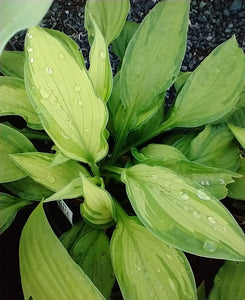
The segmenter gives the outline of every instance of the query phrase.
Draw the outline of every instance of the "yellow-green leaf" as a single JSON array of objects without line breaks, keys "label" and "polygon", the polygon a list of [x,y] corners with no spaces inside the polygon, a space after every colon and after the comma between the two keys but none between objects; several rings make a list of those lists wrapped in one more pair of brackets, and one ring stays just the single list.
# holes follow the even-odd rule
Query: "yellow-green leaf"
[{"label": "yellow-green leaf", "polygon": [[171,127],[196,127],[204,124],[213,122],[227,115],[234,107],[239,100],[239,96],[244,85],[245,71],[245,64],[244,53],[239,47],[234,36],[227,41],[217,47],[197,68],[188,78],[185,84],[179,93],[168,120],[166,122]]},{"label": "yellow-green leaf", "polygon": [[89,222],[96,225],[102,225],[110,223],[114,220],[114,205],[113,200],[109,193],[104,189],[98,186],[88,179],[87,177],[80,173],[80,177],[81,177],[84,202],[80,207],[81,213],[84,218]]},{"label": "yellow-green leaf", "polygon": [[21,178],[26,177],[26,173],[16,166],[13,161],[9,158],[9,154],[25,152],[30,151],[35,151],[35,149],[31,142],[22,134],[16,130],[9,127],[3,124],[0,124],[0,154],[1,152],[0,159],[0,181],[1,183],[13,181]]},{"label": "yellow-green leaf", "polygon": [[85,27],[87,30],[90,41],[95,35],[93,24],[91,24],[91,16],[93,17],[105,39],[108,46],[117,36],[118,36],[122,29],[124,25],[130,6],[129,0],[119,0],[121,1],[107,0],[100,1],[94,0],[87,0],[85,8]]},{"label": "yellow-green leaf", "polygon": [[235,140],[233,135],[230,131],[226,126],[215,126],[207,125],[204,130],[199,133],[189,144],[189,151],[187,155],[188,159],[204,165],[214,167],[220,168],[224,168],[234,171],[236,171],[239,165],[240,156],[241,152],[239,148],[239,144]]},{"label": "yellow-green leaf", "polygon": [[18,115],[23,117],[27,123],[28,127],[35,129],[42,129],[41,122],[36,112],[30,102],[27,95],[25,88],[24,81],[21,79],[14,77],[7,77],[5,76],[0,78],[0,96],[1,100],[0,113],[1,116],[10,115]]},{"label": "yellow-green leaf", "polygon": [[230,129],[235,137],[241,145],[244,149],[245,147],[245,128],[243,128],[236,126],[232,124],[228,124],[229,129]]},{"label": "yellow-green leaf", "polygon": [[43,204],[41,203],[33,212],[29,218],[22,232],[20,243],[20,265],[21,281],[25,299],[29,299],[29,297],[36,299],[58,300],[77,299],[85,300],[92,299],[105,299],[83,271],[72,259],[52,230],[48,222],[43,209]]},{"label": "yellow-green leaf", "polygon": [[182,177],[168,168],[140,164],[127,169],[122,172],[122,181],[126,184],[127,194],[134,209],[138,217],[146,227],[161,240],[175,247],[194,254],[206,257],[211,257],[230,260],[236,260],[245,261],[245,237],[241,229],[227,209],[207,190],[201,185],[187,178]]},{"label": "yellow-green leaf", "polygon": [[240,165],[237,171],[237,173],[241,174],[242,176],[241,178],[237,178],[234,183],[231,183],[228,187],[228,196],[234,199],[240,200],[244,200],[245,202],[245,158],[241,158],[240,161]]},{"label": "yellow-green leaf", "polygon": [[105,127],[108,119],[105,103],[95,94],[93,86],[83,65],[78,65],[77,60],[71,55],[71,51],[52,35],[37,26],[29,30],[27,35],[25,49],[26,56],[25,69],[25,81],[28,95],[42,122],[44,128],[53,140],[60,151],[70,158],[93,164],[102,159],[107,154],[108,146],[104,134]]},{"label": "yellow-green leaf", "polygon": [[129,217],[125,217],[118,220],[116,229],[113,233],[111,244],[111,250],[113,267],[124,299],[144,300],[155,299],[175,300],[190,299],[196,299],[195,283],[191,269],[189,264],[183,253],[165,244],[149,232],[145,227],[141,225],[137,218]]},{"label": "yellow-green leaf", "polygon": [[152,116],[163,100],[159,95],[171,86],[179,72],[185,50],[189,8],[190,1],[177,1],[167,0],[157,4],[145,18],[129,43],[123,60],[120,79],[121,87],[121,100],[127,111],[126,122],[125,126],[128,130],[137,128],[142,123],[146,120],[145,113],[149,119],[149,111],[152,111]]},{"label": "yellow-green leaf", "polygon": [[112,87],[112,77],[113,79],[112,73],[109,56],[108,47],[103,36],[100,31],[96,23],[90,14],[91,22],[94,27],[95,34],[92,46],[90,52],[90,63],[89,74],[94,86],[96,92],[106,103],[110,95]]},{"label": "yellow-green leaf", "polygon": [[51,165],[54,155],[52,154],[37,152],[33,153],[14,154],[11,155],[11,158],[15,164],[19,167],[28,175],[34,180],[39,183],[43,185],[49,189],[53,191],[57,191],[61,189],[65,186],[70,183],[71,180],[79,176],[79,171],[87,175],[89,174],[84,167],[75,162],[70,160],[61,164],[53,166]]}]

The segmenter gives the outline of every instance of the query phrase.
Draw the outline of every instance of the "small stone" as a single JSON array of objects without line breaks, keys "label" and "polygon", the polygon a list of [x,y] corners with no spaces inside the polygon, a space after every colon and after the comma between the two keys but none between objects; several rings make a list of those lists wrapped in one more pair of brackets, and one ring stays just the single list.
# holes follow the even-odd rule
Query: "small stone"
[{"label": "small stone", "polygon": [[234,0],[230,7],[230,11],[232,12],[236,12],[242,9],[243,3],[242,4],[243,0]]},{"label": "small stone", "polygon": [[206,5],[207,4],[203,1],[201,1],[199,5],[200,9],[204,8]]},{"label": "small stone", "polygon": [[223,13],[225,17],[226,15],[228,17],[230,14],[229,10],[225,9]]}]

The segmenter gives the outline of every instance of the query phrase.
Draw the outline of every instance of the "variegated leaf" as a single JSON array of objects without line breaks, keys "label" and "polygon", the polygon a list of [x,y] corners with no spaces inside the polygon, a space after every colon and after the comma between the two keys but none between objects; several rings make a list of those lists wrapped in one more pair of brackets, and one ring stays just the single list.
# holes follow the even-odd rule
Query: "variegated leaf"
[{"label": "variegated leaf", "polygon": [[211,257],[230,260],[236,260],[245,261],[245,237],[241,229],[227,209],[207,190],[202,186],[195,182],[179,175],[168,168],[140,164],[127,169],[122,172],[122,180],[126,185],[127,193],[131,203],[138,217],[147,228],[160,239],[168,244],[185,251],[206,257]]},{"label": "variegated leaf", "polygon": [[83,65],[78,65],[77,61],[71,54],[71,50],[66,47],[57,38],[38,27],[30,28],[27,35],[25,49],[26,53],[25,74],[25,80],[27,92],[34,107],[38,113],[44,128],[61,152],[70,158],[88,163],[92,165],[102,159],[107,154],[108,146],[104,134],[105,127],[107,122],[107,110],[105,104],[95,93],[91,82]]}]

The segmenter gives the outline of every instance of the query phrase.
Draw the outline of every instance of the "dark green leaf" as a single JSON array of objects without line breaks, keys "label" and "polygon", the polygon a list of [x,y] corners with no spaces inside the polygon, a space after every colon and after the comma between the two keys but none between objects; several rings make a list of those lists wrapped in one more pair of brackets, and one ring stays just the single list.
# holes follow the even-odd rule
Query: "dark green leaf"
[{"label": "dark green leaf", "polygon": [[0,145],[0,151],[1,155],[0,156],[0,182],[2,183],[16,180],[25,177],[26,173],[16,166],[10,158],[9,154],[26,152],[29,151],[35,151],[35,149],[31,142],[23,135],[17,131],[3,124],[0,124],[0,138],[1,136]]},{"label": "dark green leaf", "polygon": [[113,52],[119,57],[121,61],[123,60],[126,49],[131,39],[137,30],[139,26],[139,24],[134,22],[126,21],[124,26],[119,36],[113,41],[112,46]]},{"label": "dark green leaf", "polygon": [[0,72],[6,76],[17,77],[23,79],[24,79],[24,59],[25,61],[24,51],[3,51],[0,57]]},{"label": "dark green leaf", "polygon": [[38,201],[51,195],[52,191],[46,188],[29,177],[26,177],[19,180],[17,180],[3,184],[4,187],[11,192],[15,194],[21,198],[30,201]]},{"label": "dark green leaf", "polygon": [[191,141],[190,146],[190,150],[187,155],[188,159],[204,165],[219,168],[224,168],[234,171],[236,171],[239,166],[240,161],[239,157],[241,153],[239,145],[235,140],[233,135],[230,131],[226,126],[213,126],[207,125],[203,131],[195,138]]},{"label": "dark green leaf", "polygon": [[220,268],[214,280],[214,286],[209,295],[208,300],[232,300],[230,299],[239,300],[243,300],[245,293],[245,278],[244,273],[245,267],[245,263],[239,262],[234,262],[226,261],[224,265]]},{"label": "dark green leaf", "polygon": [[0,234],[1,234],[11,225],[14,220],[17,213],[20,209],[32,203],[29,203],[31,202],[18,198],[14,197],[5,193],[0,193]]},{"label": "dark green leaf", "polygon": [[82,269],[88,277],[92,280],[94,284],[100,291],[106,299],[110,298],[111,291],[115,281],[113,268],[112,267],[110,253],[110,246],[108,238],[103,230],[97,230],[99,229],[82,234],[82,235],[72,248],[70,254],[74,260]]},{"label": "dark green leaf", "polygon": [[191,74],[191,72],[180,72],[174,84],[175,89],[178,94],[182,88],[185,84],[187,80]]},{"label": "dark green leaf", "polygon": [[236,179],[234,183],[230,184],[228,187],[228,196],[234,199],[241,200],[245,200],[245,158],[241,158],[240,162],[240,166],[236,172],[240,174],[244,177]]}]

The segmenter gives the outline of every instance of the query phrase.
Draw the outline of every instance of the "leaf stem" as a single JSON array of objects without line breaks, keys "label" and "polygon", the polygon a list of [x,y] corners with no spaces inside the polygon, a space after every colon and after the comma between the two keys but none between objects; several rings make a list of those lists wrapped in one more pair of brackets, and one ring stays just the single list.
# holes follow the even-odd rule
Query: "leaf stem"
[{"label": "leaf stem", "polygon": [[91,170],[94,176],[100,177],[100,172],[99,168],[96,163],[90,163]]}]

